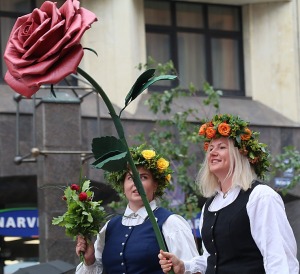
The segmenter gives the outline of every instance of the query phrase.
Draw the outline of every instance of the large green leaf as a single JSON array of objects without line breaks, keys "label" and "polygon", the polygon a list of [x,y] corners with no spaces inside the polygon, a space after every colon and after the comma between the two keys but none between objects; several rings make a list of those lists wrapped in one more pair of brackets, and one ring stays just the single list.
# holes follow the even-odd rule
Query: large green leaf
[{"label": "large green leaf", "polygon": [[146,83],[145,84],[135,98],[131,99],[133,100],[141,93],[151,85],[156,82],[162,80],[172,80],[178,77],[175,75],[161,75],[156,77],[155,77],[150,80]]},{"label": "large green leaf", "polygon": [[94,138],[92,142],[92,151],[96,160],[96,161],[92,163],[92,166],[96,168],[106,170],[111,172],[120,170],[125,168],[127,161],[127,150],[125,146],[122,141],[112,136],[108,136],[104,137]]},{"label": "large green leaf", "polygon": [[126,97],[125,100],[125,106],[126,106],[140,94],[139,92],[140,90],[146,82],[154,76],[155,70],[156,69],[149,69],[147,70],[141,74],[133,85]]},{"label": "large green leaf", "polygon": [[154,83],[161,80],[172,80],[178,77],[175,75],[161,75],[153,78],[155,69],[151,69],[153,70],[148,70],[141,75],[131,89],[127,95],[125,99],[125,107],[122,109],[124,110],[128,104],[134,100],[136,98],[145,90]]},{"label": "large green leaf", "polygon": [[127,152],[114,151],[109,154],[104,155],[102,158],[98,158],[95,162],[92,163],[92,166],[98,169],[102,169],[111,172],[113,172],[125,169],[126,168],[127,160]]},{"label": "large green leaf", "polygon": [[113,136],[103,136],[105,137],[101,137],[93,138],[92,143],[92,150],[95,159],[102,157],[108,153],[112,151],[122,151],[122,152],[126,151],[126,147],[125,146],[121,140]]}]

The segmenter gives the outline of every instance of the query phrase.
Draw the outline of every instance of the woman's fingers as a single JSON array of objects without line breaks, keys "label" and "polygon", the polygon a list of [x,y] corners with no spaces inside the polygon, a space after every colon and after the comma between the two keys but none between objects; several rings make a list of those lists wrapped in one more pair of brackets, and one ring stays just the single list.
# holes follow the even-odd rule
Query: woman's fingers
[{"label": "woman's fingers", "polygon": [[76,253],[79,257],[80,255],[80,253],[83,252],[83,253],[85,252],[87,247],[87,243],[85,239],[83,238],[85,237],[79,236],[77,237],[76,252]]},{"label": "woman's fingers", "polygon": [[164,273],[166,273],[171,270],[171,268],[173,269],[174,273],[178,273],[179,274],[184,273],[185,269],[183,261],[182,261],[175,256],[174,254],[167,252],[161,250],[158,256],[160,260],[159,262]]},{"label": "woman's fingers", "polygon": [[158,256],[160,260],[159,262],[164,273],[168,273],[171,269],[172,267],[172,263],[171,259],[167,259],[170,258],[172,254],[168,253],[170,252],[165,252],[161,250]]},{"label": "woman's fingers", "polygon": [[168,258],[172,257],[173,254],[170,253],[162,250],[160,250],[159,256],[166,257],[164,258]]},{"label": "woman's fingers", "polygon": [[80,253],[84,252],[83,253],[85,252],[85,248],[82,246],[77,244],[76,247],[76,252],[77,256],[80,256]]},{"label": "woman's fingers", "polygon": [[168,273],[171,269],[172,268],[172,264],[168,263],[170,264],[161,265],[162,270],[164,273]]}]

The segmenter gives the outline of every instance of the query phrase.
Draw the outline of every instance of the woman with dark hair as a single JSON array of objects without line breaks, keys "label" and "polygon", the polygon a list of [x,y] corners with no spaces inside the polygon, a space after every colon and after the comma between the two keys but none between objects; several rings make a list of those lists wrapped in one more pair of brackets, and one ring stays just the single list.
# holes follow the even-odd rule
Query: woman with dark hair
[{"label": "woman with dark hair", "polygon": [[[88,242],[82,237],[78,236],[76,250],[78,256],[84,251],[85,264],[80,264],[77,268],[77,274],[88,273],[94,274],[107,273],[129,273],[133,274],[142,273],[163,273],[157,255],[159,252],[159,248],[152,225],[149,219],[141,197],[138,192],[133,180],[132,174],[130,169],[125,169],[118,172],[109,172],[104,175],[110,185],[120,193],[124,194],[128,202],[124,215],[114,217],[106,223],[99,233],[94,245]],[[172,171],[168,161],[161,155],[156,152],[152,149],[145,149],[144,146],[130,148],[131,155],[139,173],[148,200],[162,234],[168,250],[175,254],[180,258],[188,260],[199,254],[196,245],[191,228],[187,221],[182,217],[158,206],[157,199],[162,196],[171,179],[171,175]]]},{"label": "woman with dark hair", "polygon": [[266,145],[258,141],[259,132],[250,131],[249,123],[236,116],[224,114],[214,116],[214,118],[200,127],[199,134],[205,141],[204,147],[207,151],[204,161],[197,178],[201,192],[207,200],[203,208],[200,220],[200,229],[203,242],[203,255],[195,257],[191,260],[180,259],[174,254],[161,251],[159,255],[162,270],[166,273],[173,267],[174,273],[202,273],[208,274],[212,273],[225,274],[259,274],[266,273],[271,274],[280,273],[299,274],[299,263],[296,256],[297,250],[295,238],[285,212],[284,204],[280,195],[267,185],[257,179],[262,179],[269,166],[269,155],[266,149]]}]

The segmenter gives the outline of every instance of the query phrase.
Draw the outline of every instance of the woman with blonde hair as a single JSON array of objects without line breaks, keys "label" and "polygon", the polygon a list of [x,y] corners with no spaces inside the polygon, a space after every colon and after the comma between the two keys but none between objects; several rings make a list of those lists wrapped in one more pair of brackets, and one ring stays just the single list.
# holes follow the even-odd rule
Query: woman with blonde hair
[{"label": "woman with blonde hair", "polygon": [[257,178],[264,179],[265,172],[269,169],[269,155],[266,149],[266,145],[258,141],[259,133],[250,130],[249,123],[236,116],[228,114],[214,116],[212,120],[203,124],[200,128],[199,134],[205,141],[204,146],[206,153],[205,159],[196,180],[203,195],[207,200],[202,210],[199,227],[203,242],[203,255],[195,257],[191,260],[182,260],[173,254],[161,251],[159,256],[162,269],[166,274],[172,267],[175,273],[229,274],[273,274],[280,273],[299,274],[299,263],[296,256],[297,252],[296,240],[286,215],[283,201],[278,193]]}]

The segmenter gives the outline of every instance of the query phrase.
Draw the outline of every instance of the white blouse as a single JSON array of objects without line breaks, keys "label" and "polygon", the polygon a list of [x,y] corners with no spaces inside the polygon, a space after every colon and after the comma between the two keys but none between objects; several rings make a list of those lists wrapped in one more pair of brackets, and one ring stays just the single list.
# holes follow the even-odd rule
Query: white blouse
[{"label": "white blouse", "polygon": [[[269,187],[265,185],[257,185],[249,196],[249,200],[246,206],[247,211],[250,221],[250,227],[253,238],[263,257],[264,267],[267,274],[299,274],[299,263],[296,256],[297,252],[297,247],[295,238],[293,232],[286,215],[283,201],[279,194]],[[204,255],[195,257],[191,260],[185,262],[185,273],[187,274],[200,272],[204,274],[207,266],[207,258],[209,255],[203,243],[202,246]],[[241,189],[237,187],[230,190],[227,197],[223,199],[223,193],[219,191],[210,206],[208,211],[217,211],[231,204],[237,197]],[[203,221],[203,215],[201,213],[199,230],[201,231]],[[205,212],[203,207],[202,212]]]},{"label": "white blouse", "polygon": [[[176,214],[173,214],[166,220],[162,227],[162,231],[168,250],[183,260],[190,260],[194,257],[199,255],[194,237],[190,226],[188,222],[182,217]],[[87,266],[83,264],[79,264],[76,270],[76,274],[101,274],[103,270],[102,261],[102,253],[104,248],[105,242],[105,234],[107,226],[108,221],[101,230],[97,237],[94,245],[95,247],[95,253],[96,261],[93,265]],[[122,219],[122,224],[126,226],[134,226],[142,224],[148,215],[145,207],[141,208],[137,212],[133,212],[127,205],[127,207]],[[153,211],[157,207],[156,200],[150,202],[150,206]]]}]

